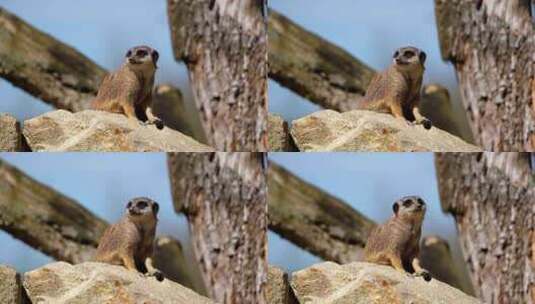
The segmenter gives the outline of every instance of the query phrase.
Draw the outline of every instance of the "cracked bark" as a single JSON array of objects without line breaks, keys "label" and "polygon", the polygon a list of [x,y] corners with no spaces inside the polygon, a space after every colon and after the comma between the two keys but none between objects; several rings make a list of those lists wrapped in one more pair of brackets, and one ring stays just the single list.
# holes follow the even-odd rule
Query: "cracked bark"
[{"label": "cracked bark", "polygon": [[209,144],[219,151],[267,151],[267,28],[264,13],[267,4],[262,0],[217,0],[168,0],[168,11],[174,55],[176,59],[184,61],[187,65],[193,94]]},{"label": "cracked bark", "polygon": [[168,159],[172,191],[175,210],[184,213],[188,219],[194,251],[210,296],[219,303],[256,303],[265,304],[265,288],[267,276],[267,228],[266,175],[263,167],[264,157],[263,153],[220,153],[177,153],[169,154]]},{"label": "cracked bark", "polygon": [[488,151],[535,151],[535,95],[533,87],[534,75],[535,33],[531,16],[529,0],[511,0],[507,1],[489,0],[482,1],[460,0],[435,0],[436,17],[441,50],[443,59],[452,62],[456,70],[463,104],[467,112],[468,120],[475,137],[476,143]]},{"label": "cracked bark", "polygon": [[453,215],[458,229],[461,246],[478,296],[486,303],[535,303],[535,211],[535,180],[529,165],[529,155],[525,153],[438,153],[436,157],[436,163],[439,191],[443,210]]},{"label": "cracked bark", "polygon": [[[93,214],[74,200],[63,195],[59,192],[35,180],[16,168],[0,160],[0,228],[35,249],[57,260],[64,261],[75,264],[91,260],[94,255],[100,237],[108,225],[105,221]],[[191,267],[186,268],[187,263],[182,251],[180,243],[176,240],[167,236],[157,237],[155,251],[155,264],[165,273],[166,277],[179,283],[192,288],[199,292],[203,293],[203,287],[199,284],[194,274],[190,273]]]}]

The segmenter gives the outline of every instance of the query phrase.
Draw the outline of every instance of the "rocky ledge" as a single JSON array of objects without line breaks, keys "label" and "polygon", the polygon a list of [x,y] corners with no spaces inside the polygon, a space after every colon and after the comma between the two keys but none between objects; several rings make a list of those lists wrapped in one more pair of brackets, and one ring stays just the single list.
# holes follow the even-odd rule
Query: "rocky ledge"
[{"label": "rocky ledge", "polygon": [[212,151],[213,149],[175,130],[165,127],[161,131],[153,125],[140,125],[135,126],[123,115],[98,111],[89,110],[73,113],[63,110],[58,110],[47,113],[24,122],[22,132],[25,140],[31,151],[91,151],[102,152],[106,151],[115,152],[157,152],[161,151],[174,152],[199,152]]},{"label": "rocky ledge", "polygon": [[375,152],[409,152],[422,151],[445,152],[473,152],[482,151],[479,147],[472,145],[449,133],[434,127],[428,130],[419,125],[411,125],[395,118],[391,115],[361,110],[357,110],[341,113],[330,110],[323,110],[293,121],[290,132],[295,144],[300,151],[352,151]]}]

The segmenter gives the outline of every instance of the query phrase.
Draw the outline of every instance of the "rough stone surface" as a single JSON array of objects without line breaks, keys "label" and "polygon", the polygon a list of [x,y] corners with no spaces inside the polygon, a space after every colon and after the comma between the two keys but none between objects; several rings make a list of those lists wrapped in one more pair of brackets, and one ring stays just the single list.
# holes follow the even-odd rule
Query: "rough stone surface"
[{"label": "rough stone surface", "polygon": [[22,299],[20,281],[18,278],[16,270],[10,267],[4,265],[0,265],[0,303],[11,304],[16,304],[21,303]]},{"label": "rough stone surface", "polygon": [[291,292],[287,273],[280,269],[276,267],[270,266],[268,269],[268,277],[266,291],[266,302],[269,304],[296,304],[293,296]]},{"label": "rough stone surface", "polygon": [[459,138],[437,128],[433,127],[429,130],[424,129],[422,125],[410,125],[387,114],[358,110],[341,113],[330,110],[323,110],[297,120],[292,123],[291,134],[296,145],[300,151],[366,151],[370,152],[379,151],[411,152],[416,151],[471,152],[481,151],[481,149],[465,142]]},{"label": "rough stone surface", "polygon": [[63,110],[56,110],[31,119],[25,122],[23,128],[23,134],[29,146],[32,151],[130,151],[134,152],[157,151],[200,152],[211,151],[212,149],[179,132],[166,127],[160,131],[153,125],[141,125],[135,126],[123,115],[98,111],[89,110],[73,113]]},{"label": "rough stone surface", "polygon": [[161,282],[152,277],[144,277],[138,273],[128,270],[124,267],[92,262],[74,265],[63,262],[55,262],[24,274],[23,285],[27,294],[32,303],[46,304],[51,303],[57,304],[70,303],[122,303],[126,304],[135,303],[147,303],[156,304],[163,303],[186,304],[202,304],[215,303],[209,299],[197,294],[191,290],[171,281],[166,279]]},{"label": "rough stone surface", "polygon": [[412,277],[397,271],[392,267],[359,262],[341,265],[331,262],[324,262],[294,273],[291,280],[291,285],[295,295],[300,303],[319,304],[389,304],[393,303],[414,304],[448,304],[452,303],[461,304],[472,304],[481,303],[480,301],[463,293],[463,292],[435,279],[428,282],[419,277]]},{"label": "rough stone surface", "polygon": [[0,151],[7,152],[14,152],[21,151],[22,147],[21,142],[22,137],[19,123],[12,115],[0,113]]},{"label": "rough stone surface", "polygon": [[278,115],[272,114],[268,114],[268,137],[269,151],[276,152],[280,152],[291,151],[296,150],[291,143],[291,139],[288,128],[288,124]]}]

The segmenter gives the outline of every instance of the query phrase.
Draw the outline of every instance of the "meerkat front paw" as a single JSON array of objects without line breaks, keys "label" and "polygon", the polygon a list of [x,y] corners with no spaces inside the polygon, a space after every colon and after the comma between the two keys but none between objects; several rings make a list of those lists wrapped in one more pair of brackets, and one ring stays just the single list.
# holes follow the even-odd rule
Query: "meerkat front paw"
[{"label": "meerkat front paw", "polygon": [[430,281],[432,278],[430,274],[427,270],[422,270],[422,271],[411,274],[412,277],[421,277],[426,281]]},{"label": "meerkat front paw", "polygon": [[432,123],[429,119],[425,118],[425,119],[421,121],[421,123],[425,129],[429,129],[427,130],[431,129],[432,125]]},{"label": "meerkat front paw", "polygon": [[155,277],[158,281],[162,281],[164,280],[164,276],[162,272],[158,270],[153,270],[155,271],[145,273],[144,276],[147,277]]},{"label": "meerkat front paw", "polygon": [[156,127],[156,128],[160,130],[164,128],[164,124],[162,120],[161,119],[157,119],[153,121],[153,123]]}]

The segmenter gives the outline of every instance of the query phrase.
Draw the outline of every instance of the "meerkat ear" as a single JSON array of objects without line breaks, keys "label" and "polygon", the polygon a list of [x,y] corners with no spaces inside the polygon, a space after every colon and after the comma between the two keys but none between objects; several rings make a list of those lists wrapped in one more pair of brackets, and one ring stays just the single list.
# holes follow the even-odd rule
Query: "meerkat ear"
[{"label": "meerkat ear", "polygon": [[157,63],[157,62],[159,58],[159,53],[155,50],[153,50],[152,55],[151,53],[154,62]]},{"label": "meerkat ear", "polygon": [[424,51],[421,51],[419,55],[420,62],[423,64],[425,63],[427,55],[426,54]]},{"label": "meerkat ear", "polygon": [[159,208],[159,204],[155,202],[154,201],[152,208],[153,208],[153,212],[154,214],[158,214]]},{"label": "meerkat ear", "polygon": [[393,210],[396,215],[397,215],[399,209],[399,205],[398,202],[395,202],[392,207],[393,207]]}]

